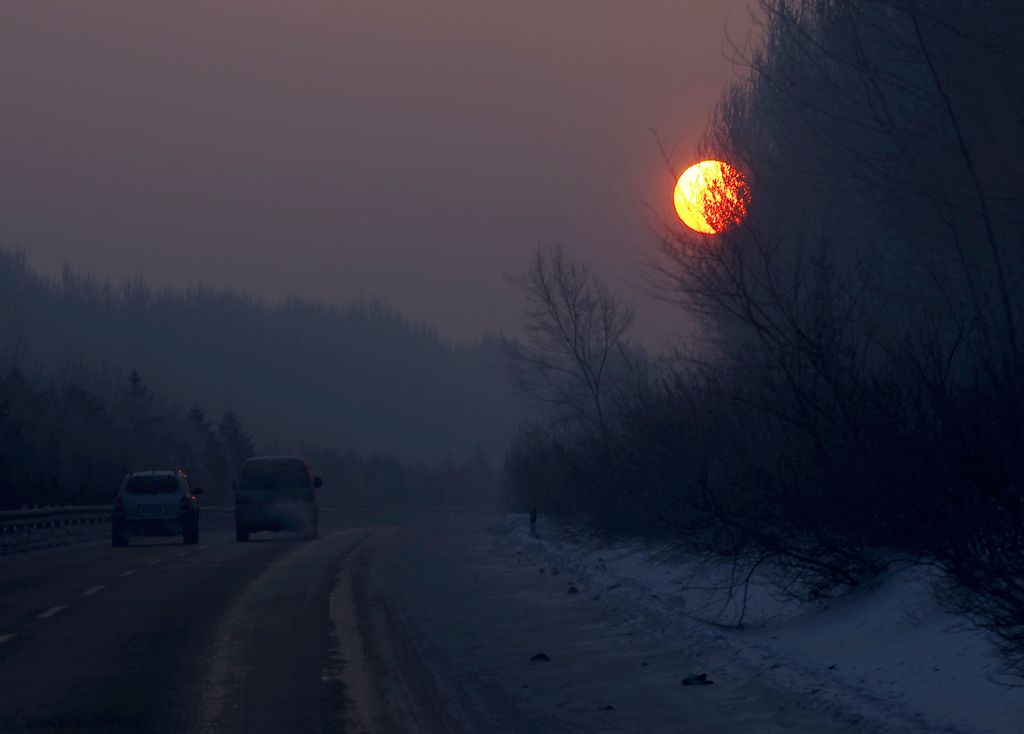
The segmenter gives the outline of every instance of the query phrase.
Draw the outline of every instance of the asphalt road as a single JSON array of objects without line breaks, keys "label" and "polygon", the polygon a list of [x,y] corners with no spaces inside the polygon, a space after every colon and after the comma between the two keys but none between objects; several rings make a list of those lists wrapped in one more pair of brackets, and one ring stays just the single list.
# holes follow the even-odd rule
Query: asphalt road
[{"label": "asphalt road", "polygon": [[[236,543],[231,532],[203,533],[199,545],[183,546],[180,539],[135,541],[128,549],[95,544],[29,554],[0,562],[0,732],[414,732],[623,732],[752,733],[852,731],[802,710],[753,679],[726,677],[707,690],[682,689],[678,677],[698,664],[716,666],[711,652],[697,650],[692,642],[649,632],[651,626],[604,606],[595,590],[566,594],[567,575],[539,574],[535,563],[512,550],[499,548],[480,520],[446,525],[434,522],[323,530],[316,542],[262,532],[251,543]],[[529,659],[543,650],[552,662],[537,664]]]},{"label": "asphalt road", "polygon": [[309,542],[283,535],[260,534],[249,544],[238,544],[229,533],[205,534],[197,546],[182,546],[179,539],[134,541],[127,550],[98,545],[70,548],[5,561],[0,571],[0,732],[179,732],[344,731],[345,709],[329,600],[339,568],[377,529],[325,531],[319,541]]}]

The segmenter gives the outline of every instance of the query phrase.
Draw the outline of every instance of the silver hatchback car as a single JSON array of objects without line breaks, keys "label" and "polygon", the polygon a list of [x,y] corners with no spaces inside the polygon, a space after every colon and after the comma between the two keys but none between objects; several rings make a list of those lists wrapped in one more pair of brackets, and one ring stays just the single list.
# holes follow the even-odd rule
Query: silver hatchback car
[{"label": "silver hatchback car", "polygon": [[166,470],[135,472],[126,476],[114,501],[112,513],[112,546],[127,546],[131,536],[164,536],[182,534],[184,544],[198,543],[199,508],[197,498],[203,489],[191,487],[187,475],[181,471]]}]

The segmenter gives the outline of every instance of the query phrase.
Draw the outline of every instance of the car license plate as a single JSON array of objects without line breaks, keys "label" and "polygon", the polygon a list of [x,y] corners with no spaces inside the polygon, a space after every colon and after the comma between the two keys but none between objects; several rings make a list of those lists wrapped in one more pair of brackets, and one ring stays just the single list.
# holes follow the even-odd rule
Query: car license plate
[{"label": "car license plate", "polygon": [[159,517],[164,515],[164,506],[157,504],[146,504],[140,505],[139,512],[140,516],[145,517]]}]

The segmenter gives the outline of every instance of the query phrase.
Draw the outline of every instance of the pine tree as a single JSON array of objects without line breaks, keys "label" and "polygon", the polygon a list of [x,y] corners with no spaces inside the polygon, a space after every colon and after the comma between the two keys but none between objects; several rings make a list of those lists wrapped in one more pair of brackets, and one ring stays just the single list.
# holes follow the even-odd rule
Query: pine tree
[{"label": "pine tree", "polygon": [[207,419],[205,411],[200,404],[196,403],[189,408],[187,419],[193,433],[191,443],[194,457],[198,457],[201,467],[191,466],[194,481],[200,481],[206,484],[208,491],[213,490],[212,496],[226,490],[229,479],[229,468],[223,444],[218,435],[213,424]]},{"label": "pine tree", "polygon": [[240,418],[236,412],[229,408],[223,415],[217,425],[219,438],[223,445],[225,450],[229,468],[233,474],[237,475],[243,463],[255,453],[251,434],[245,431]]},{"label": "pine tree", "polygon": [[124,392],[125,398],[122,405],[125,429],[124,443],[125,449],[124,461],[128,466],[136,469],[145,468],[153,469],[162,468],[162,464],[172,460],[166,441],[160,430],[164,417],[155,414],[155,396],[143,381],[138,371],[134,369],[129,375],[127,388]]}]

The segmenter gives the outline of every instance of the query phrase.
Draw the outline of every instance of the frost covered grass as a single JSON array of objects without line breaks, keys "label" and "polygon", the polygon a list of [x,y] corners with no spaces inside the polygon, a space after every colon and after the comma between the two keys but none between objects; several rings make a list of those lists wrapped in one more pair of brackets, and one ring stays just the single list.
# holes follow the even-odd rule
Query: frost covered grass
[{"label": "frost covered grass", "polygon": [[586,584],[589,593],[670,635],[688,635],[706,645],[709,641],[727,651],[733,663],[755,673],[774,687],[796,694],[810,707],[836,714],[858,728],[885,733],[922,732],[1018,734],[1024,721],[1024,683],[1006,673],[988,637],[961,618],[946,611],[935,595],[942,582],[935,571],[914,566],[892,570],[876,582],[844,596],[812,604],[795,601],[771,582],[769,568],[751,578],[749,585],[734,577],[730,567],[681,555],[670,546],[633,542],[602,544],[577,530],[539,518],[537,537],[532,537],[524,516],[508,516],[498,527],[499,536],[549,569],[557,568]]}]

